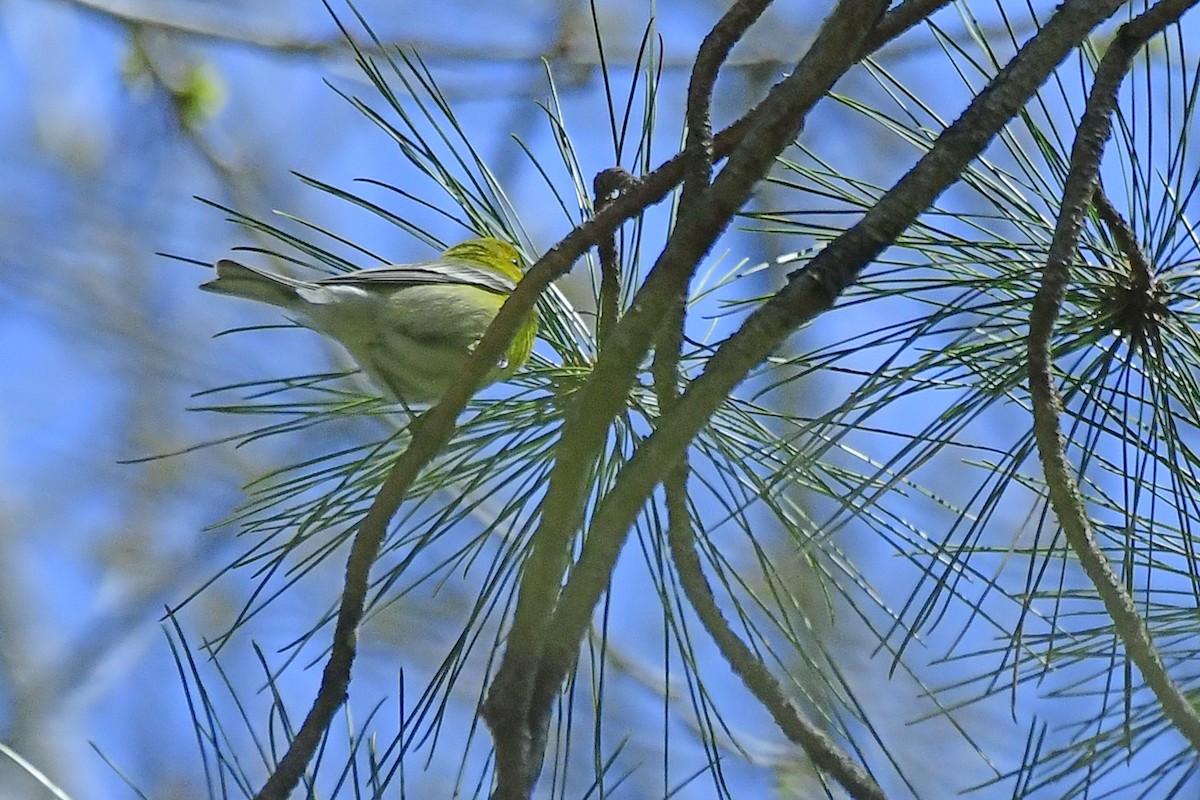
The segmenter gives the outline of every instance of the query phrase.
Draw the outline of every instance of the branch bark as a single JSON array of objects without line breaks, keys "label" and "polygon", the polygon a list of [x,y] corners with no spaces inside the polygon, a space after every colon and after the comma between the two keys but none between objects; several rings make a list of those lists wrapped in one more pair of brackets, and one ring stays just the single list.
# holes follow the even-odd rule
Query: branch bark
[{"label": "branch bark", "polygon": [[[1116,105],[1117,93],[1137,54],[1149,38],[1176,21],[1198,0],[1165,0],[1121,27],[1100,63],[1072,149],[1069,172],[1064,187],[1063,198],[1042,281],[1031,312],[1027,351],[1035,438],[1052,505],[1067,541],[1096,589],[1128,653],[1158,700],[1166,716],[1196,751],[1200,751],[1200,716],[1167,672],[1141,615],[1095,539],[1084,501],[1066,454],[1066,443],[1060,428],[1061,399],[1054,384],[1051,346],[1054,326],[1069,278],[1069,265],[1076,255],[1084,218],[1089,204],[1095,202],[1124,248],[1138,250],[1122,221],[1104,198],[1096,198],[1098,167],[1106,143],[1111,134],[1111,115]],[[1148,264],[1130,262],[1135,273],[1149,280]]]}]

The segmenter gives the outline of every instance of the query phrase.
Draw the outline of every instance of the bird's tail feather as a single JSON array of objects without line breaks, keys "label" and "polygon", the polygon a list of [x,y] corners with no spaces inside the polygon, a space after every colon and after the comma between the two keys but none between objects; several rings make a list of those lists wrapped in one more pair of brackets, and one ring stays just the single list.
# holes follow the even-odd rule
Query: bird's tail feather
[{"label": "bird's tail feather", "polygon": [[234,296],[266,303],[287,309],[293,309],[300,300],[296,290],[310,287],[309,283],[289,277],[273,274],[250,267],[231,260],[226,259],[217,262],[216,269],[217,277],[202,284],[200,288],[206,291]]}]

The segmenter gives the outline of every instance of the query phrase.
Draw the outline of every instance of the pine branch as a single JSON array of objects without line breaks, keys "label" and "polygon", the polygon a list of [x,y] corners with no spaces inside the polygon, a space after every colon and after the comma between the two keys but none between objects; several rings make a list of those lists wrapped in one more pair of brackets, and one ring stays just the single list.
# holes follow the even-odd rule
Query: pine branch
[{"label": "pine branch", "polygon": [[[1099,163],[1111,131],[1111,116],[1116,105],[1118,91],[1136,56],[1148,39],[1175,22],[1198,0],[1165,0],[1121,27],[1100,63],[1074,143],[1053,241],[1030,317],[1028,363],[1036,441],[1053,508],[1067,540],[1096,589],[1128,653],[1161,704],[1164,713],[1195,750],[1200,750],[1200,716],[1166,671],[1146,624],[1097,542],[1078,485],[1066,455],[1066,443],[1059,425],[1062,403],[1054,384],[1051,345],[1055,323],[1069,278],[1069,264],[1075,258],[1084,215],[1096,196]],[[1132,239],[1100,200],[1099,207],[1127,251]],[[1148,269],[1143,258],[1138,274],[1148,278]]]}]

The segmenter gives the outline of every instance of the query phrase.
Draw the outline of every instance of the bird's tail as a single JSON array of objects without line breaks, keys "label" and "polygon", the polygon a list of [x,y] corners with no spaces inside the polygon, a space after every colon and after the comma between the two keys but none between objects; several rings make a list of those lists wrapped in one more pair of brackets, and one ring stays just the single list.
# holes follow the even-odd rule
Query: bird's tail
[{"label": "bird's tail", "polygon": [[239,297],[270,304],[287,309],[294,309],[300,300],[297,290],[311,287],[309,283],[295,279],[258,270],[228,259],[216,262],[217,277],[200,285],[202,290]]}]

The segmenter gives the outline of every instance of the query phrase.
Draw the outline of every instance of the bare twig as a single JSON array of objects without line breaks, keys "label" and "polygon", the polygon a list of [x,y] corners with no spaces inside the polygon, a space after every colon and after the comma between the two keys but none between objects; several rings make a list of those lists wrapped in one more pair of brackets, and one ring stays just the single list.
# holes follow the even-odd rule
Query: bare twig
[{"label": "bare twig", "polygon": [[[201,12],[203,5],[191,4],[187,14],[181,14],[162,3],[118,4],[97,0],[63,0],[69,5],[93,16],[118,22],[199,40],[224,43],[269,51],[277,55],[313,58],[323,58],[347,55],[350,49],[346,40],[341,34],[322,38],[310,38],[248,25],[229,14]],[[486,45],[456,46],[443,42],[406,40],[386,43],[385,47],[415,49],[431,58],[443,58],[448,60],[528,63],[537,61],[537,55],[526,48],[505,48],[492,41]],[[359,45],[364,52],[380,52],[373,45]]]},{"label": "bare twig", "polygon": [[[666,482],[670,518],[668,534],[670,549],[687,599],[727,661],[746,687],[767,710],[788,739],[801,747],[818,769],[834,777],[854,799],[884,800],[885,794],[876,781],[824,732],[803,715],[766,666],[735,633],[718,607],[695,550],[694,536],[686,510],[686,475],[676,468]],[[679,499],[672,501],[672,485],[676,496],[685,498],[681,508]]]},{"label": "bare twig", "polygon": [[1124,256],[1129,268],[1129,273],[1127,277],[1128,289],[1133,295],[1143,295],[1154,291],[1155,279],[1150,262],[1140,245],[1130,225],[1113,205],[1104,191],[1101,183],[1098,180],[1091,203],[1113,237],[1118,248]]},{"label": "bare twig", "polygon": [[[1065,441],[1060,428],[1061,399],[1054,384],[1051,347],[1054,323],[1060,309],[1087,208],[1095,197],[1099,161],[1111,132],[1111,115],[1115,106],[1117,92],[1136,55],[1148,39],[1179,19],[1198,0],[1165,0],[1120,28],[1100,63],[1074,143],[1055,233],[1030,317],[1028,360],[1035,437],[1053,508],[1067,540],[1096,589],[1130,657],[1161,704],[1164,714],[1196,750],[1200,750],[1200,716],[1166,671],[1144,621],[1095,538],[1077,482],[1067,457]],[[1109,215],[1108,223],[1117,226],[1113,233],[1121,240],[1124,228]],[[1149,278],[1149,265],[1143,263],[1142,271]]]},{"label": "bare twig", "polygon": [[[776,87],[749,117],[749,126],[739,146],[715,180],[704,201],[678,223],[663,252],[634,301],[633,307],[612,335],[608,351],[597,364],[593,379],[580,394],[580,427],[563,433],[564,450],[574,453],[582,442],[572,437],[582,430],[588,438],[581,445],[593,452],[622,404],[640,359],[663,321],[660,309],[676,297],[700,259],[748,197],[752,189],[801,126],[808,111],[854,63],[861,44],[882,11],[884,2],[839,2],[793,74]],[[529,716],[542,725],[560,685],[572,663],[596,601],[606,585],[629,526],[591,526],[585,547],[607,554],[605,558],[578,562],[558,602],[551,627],[556,634],[545,642],[545,658],[537,673],[537,685]],[[543,523],[553,522],[552,538],[561,553],[582,521],[582,493],[572,496],[565,492],[554,498],[548,492]],[[565,502],[570,504],[555,518],[550,518],[551,501]],[[517,651],[510,644],[505,659]],[[673,465],[665,463],[660,477]],[[492,690],[506,688],[497,681]]]},{"label": "bare twig", "polygon": [[[804,114],[855,61],[862,42],[871,31],[872,14],[883,4],[843,3],[829,17],[834,24],[826,36],[820,34],[793,74],[773,90],[766,101],[740,123],[748,126],[735,153],[713,183],[709,200],[697,208],[697,213],[682,220],[638,295],[641,307],[656,309],[673,294],[660,285],[671,280],[670,273],[660,268],[682,247],[707,248],[722,225],[739,207],[760,175],[764,174],[774,157],[803,122]],[[540,692],[552,694],[572,660],[573,643],[580,640],[594,604],[602,591],[629,526],[600,524],[593,518],[583,555],[564,590],[554,620],[555,631],[570,630],[571,636],[555,635],[553,659],[547,662]],[[660,476],[666,473],[675,459],[658,463]],[[697,432],[709,414],[695,419]],[[674,419],[684,412],[679,406],[669,416]],[[640,455],[641,447],[626,469],[632,467]],[[695,383],[683,396],[692,394]],[[676,459],[684,450],[675,450]],[[644,496],[635,503],[640,508]],[[595,560],[586,557],[590,550]]]},{"label": "bare twig", "polygon": [[687,92],[685,149],[692,154],[680,201],[681,213],[687,213],[688,206],[699,198],[710,183],[713,160],[713,133],[711,125],[711,108],[712,94],[718,73],[733,47],[770,4],[771,0],[740,0],[735,2],[707,34],[698,51]]},{"label": "bare twig", "polygon": [[[597,245],[601,274],[596,326],[597,346],[602,348],[608,335],[618,318],[620,294],[620,268],[616,243],[616,230],[600,236]],[[595,209],[604,209],[624,191],[637,183],[632,175],[622,168],[615,167],[598,172],[593,182]]]},{"label": "bare twig", "polygon": [[[731,629],[717,605],[694,548],[694,532],[689,511],[688,478],[690,470],[686,449],[663,480],[668,516],[668,542],[686,596],[732,668],[759,701],[763,703],[788,738],[802,747],[819,769],[834,776],[853,797],[880,800],[885,796],[879,786],[819,729],[801,715],[766,667]],[[717,25],[702,45],[689,88],[687,117],[688,125],[687,150],[698,151],[684,181],[680,203],[680,217],[691,215],[693,207],[704,202],[710,187],[713,160],[710,103],[717,72],[735,38],[758,17],[767,4],[737,8]],[[669,303],[667,317],[656,343],[652,370],[660,417],[670,413],[679,399],[678,368],[686,312],[685,297],[682,293]]]},{"label": "bare twig", "polygon": [[[732,669],[754,696],[768,711],[789,740],[800,746],[819,770],[833,776],[855,800],[884,800],[885,795],[877,783],[821,730],[801,714],[766,666],[732,630],[717,604],[695,549],[695,534],[689,509],[688,481],[690,467],[686,449],[663,480],[668,517],[668,543],[686,597]],[[685,318],[685,300],[681,296],[673,306],[656,344],[652,368],[660,418],[673,410],[679,398],[678,369]],[[693,173],[693,181],[701,179]]]}]

